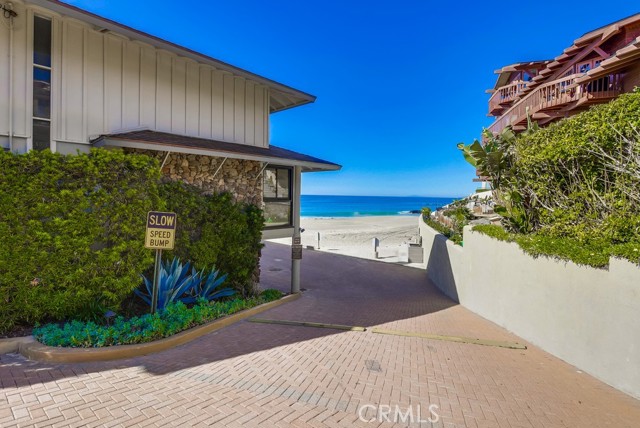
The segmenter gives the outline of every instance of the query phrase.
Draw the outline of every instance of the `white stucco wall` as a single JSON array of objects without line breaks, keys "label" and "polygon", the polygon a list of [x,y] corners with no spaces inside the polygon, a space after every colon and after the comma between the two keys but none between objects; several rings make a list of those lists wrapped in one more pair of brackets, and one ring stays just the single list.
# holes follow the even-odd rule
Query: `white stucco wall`
[{"label": "white stucco wall", "polygon": [[[19,141],[31,139],[33,31],[33,14],[52,19],[52,86],[51,91],[52,139],[61,145],[88,144],[90,138],[102,134],[144,127],[159,131],[258,146],[268,147],[269,135],[269,90],[266,86],[212,67],[110,32],[104,33],[83,22],[14,0],[13,4],[18,16],[14,19],[13,40],[13,113],[14,135]],[[7,146],[8,125],[9,67],[9,27],[3,23],[0,27],[0,108],[0,144]]]},{"label": "white stucco wall", "polygon": [[596,269],[544,257],[534,258],[526,254],[514,243],[502,242],[473,231],[468,226],[464,232],[464,247],[456,246],[428,226],[420,219],[420,228],[428,277],[446,294],[477,314],[502,326],[528,341],[616,388],[640,399],[640,267],[624,260],[611,259],[609,270]]}]

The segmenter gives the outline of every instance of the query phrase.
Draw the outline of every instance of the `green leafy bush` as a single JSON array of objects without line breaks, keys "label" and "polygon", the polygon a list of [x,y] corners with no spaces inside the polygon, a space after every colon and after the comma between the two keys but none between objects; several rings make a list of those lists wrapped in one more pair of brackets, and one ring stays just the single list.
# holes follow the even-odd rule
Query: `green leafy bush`
[{"label": "green leafy bush", "polygon": [[606,266],[610,255],[626,258],[634,262],[638,261],[636,248],[640,238],[640,93],[624,94],[610,103],[595,106],[586,111],[540,129],[532,125],[529,130],[512,138],[510,134],[488,137],[491,150],[478,148],[478,144],[458,146],[474,166],[491,179],[498,206],[495,211],[503,216],[503,225],[508,231],[523,234],[515,240],[529,253],[555,256],[594,266]]},{"label": "green leafy bush", "polygon": [[[437,210],[435,219],[431,214],[430,208],[422,208],[422,218],[425,223],[446,237],[457,245],[463,245],[463,228],[475,217],[466,206],[468,199],[462,199],[453,202],[445,208]],[[445,225],[439,221],[447,220]]]},{"label": "green leafy bush", "polygon": [[586,244],[581,240],[570,237],[554,237],[541,232],[525,234],[510,233],[500,226],[496,225],[478,225],[473,227],[473,230],[503,241],[517,243],[526,253],[536,257],[540,256],[557,258],[574,262],[576,264],[602,268],[608,265],[610,257],[620,257],[636,263],[640,263],[640,241],[630,242],[623,244],[617,244],[601,239],[592,241]]},{"label": "green leafy bush", "polygon": [[246,297],[256,294],[254,287],[258,280],[258,270],[260,251],[262,247],[261,239],[264,220],[260,209],[252,205],[235,203],[230,194],[207,194],[198,188],[181,182],[164,182],[160,188],[160,193],[166,201],[167,209],[178,214],[175,249],[171,253],[181,258],[191,260],[195,266],[215,266],[223,272],[228,272],[228,283]]},{"label": "green leafy bush", "polygon": [[17,323],[33,323],[49,319],[63,319],[82,313],[88,318],[105,307],[117,307],[140,283],[140,275],[152,262],[152,253],[144,248],[145,217],[148,210],[162,208],[158,190],[159,169],[156,161],[144,155],[126,155],[120,151],[93,150],[88,154],[66,156],[45,151],[18,155],[0,151],[0,300],[0,331],[6,331]]},{"label": "green leafy bush", "polygon": [[462,231],[457,231],[445,226],[438,222],[433,220],[430,216],[426,217],[423,214],[423,221],[429,226],[434,229],[438,232],[443,235],[457,245],[462,245],[463,239]]},{"label": "green leafy bush", "polygon": [[33,331],[34,338],[47,346],[66,347],[81,347],[88,348],[149,342],[173,335],[187,329],[227,315],[271,301],[279,299],[283,294],[276,290],[265,290],[259,297],[255,298],[208,302],[204,300],[199,301],[191,309],[181,302],[175,302],[168,304],[164,310],[158,312],[128,319],[117,317],[111,325],[100,325],[94,322],[72,321],[61,326],[57,324],[49,324],[37,327]]}]

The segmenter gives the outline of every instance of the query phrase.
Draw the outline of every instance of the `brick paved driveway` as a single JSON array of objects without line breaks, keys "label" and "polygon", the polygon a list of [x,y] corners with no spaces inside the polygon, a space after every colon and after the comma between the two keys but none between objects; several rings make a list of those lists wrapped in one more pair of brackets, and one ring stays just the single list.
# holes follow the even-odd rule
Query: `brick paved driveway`
[{"label": "brick paved driveway", "polygon": [[[172,350],[146,357],[103,363],[65,365],[34,363],[15,355],[0,355],[0,427],[23,426],[335,426],[394,426],[385,419],[398,420],[398,426],[475,427],[640,427],[640,403],[532,346],[525,351],[415,338],[270,324],[257,324],[244,321]],[[307,289],[301,299],[259,315],[263,318],[299,320],[369,326],[406,331],[478,337],[492,340],[523,341],[501,328],[450,302],[426,281],[425,271],[313,251],[304,253],[302,286]],[[263,285],[287,290],[289,282],[289,248],[269,243],[263,254]],[[438,416],[438,422],[421,422],[436,416],[429,412],[429,404]]]}]

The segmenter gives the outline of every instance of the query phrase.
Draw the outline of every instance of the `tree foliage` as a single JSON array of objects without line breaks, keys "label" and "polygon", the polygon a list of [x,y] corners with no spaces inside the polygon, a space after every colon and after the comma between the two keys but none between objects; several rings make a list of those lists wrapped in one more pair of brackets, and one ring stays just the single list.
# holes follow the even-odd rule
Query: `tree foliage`
[{"label": "tree foliage", "polygon": [[175,248],[168,256],[174,255],[185,260],[189,260],[199,268],[215,266],[222,272],[228,273],[227,285],[234,287],[244,296],[254,295],[257,280],[262,231],[264,224],[262,210],[252,205],[236,203],[229,193],[208,194],[196,187],[180,182],[167,181],[161,185],[160,192],[169,210],[177,213],[177,232]]},{"label": "tree foliage", "polygon": [[[619,248],[637,248],[640,241],[640,93],[624,94],[610,103],[596,106],[586,111],[541,129],[534,127],[508,141],[500,136],[488,136],[488,143],[483,146],[483,152],[492,153],[496,150],[501,154],[492,156],[500,161],[500,168],[494,167],[495,163],[481,161],[484,155],[476,146],[459,146],[481,174],[490,177],[494,191],[494,196],[500,206],[495,210],[504,217],[504,225],[509,232],[540,235],[540,241],[555,242],[553,238],[566,239],[609,254],[622,255],[635,261],[636,255]],[[558,253],[550,248],[549,253]]]}]

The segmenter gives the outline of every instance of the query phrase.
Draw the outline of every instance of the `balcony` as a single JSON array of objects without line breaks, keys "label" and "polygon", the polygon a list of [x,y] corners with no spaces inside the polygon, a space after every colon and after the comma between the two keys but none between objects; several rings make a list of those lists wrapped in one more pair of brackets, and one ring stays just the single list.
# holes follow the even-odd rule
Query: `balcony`
[{"label": "balcony", "polygon": [[500,133],[506,126],[511,125],[516,132],[526,129],[527,115],[527,110],[532,119],[543,125],[554,120],[569,116],[572,110],[583,109],[592,104],[606,102],[618,96],[622,91],[622,74],[613,74],[601,77],[587,83],[576,84],[575,80],[584,74],[575,74],[543,84],[539,86],[522,98],[499,117],[489,128],[494,134]]},{"label": "balcony", "polygon": [[525,87],[526,89],[527,82],[520,80],[512,82],[511,84],[502,87],[495,92],[494,92],[489,101],[489,115],[494,116],[499,116],[515,99],[521,95]]}]

